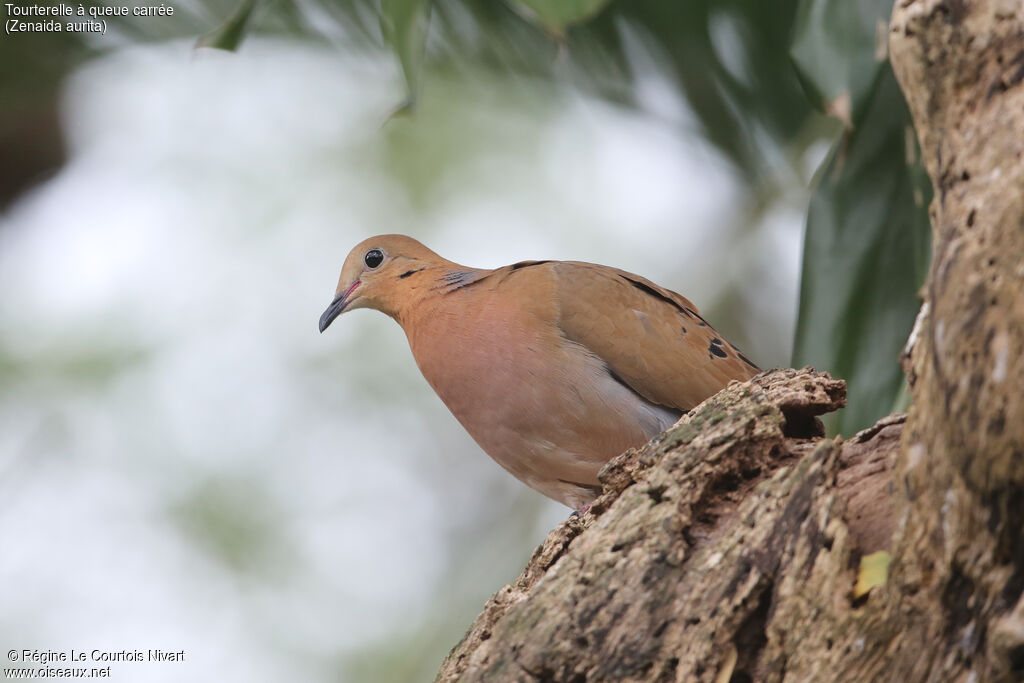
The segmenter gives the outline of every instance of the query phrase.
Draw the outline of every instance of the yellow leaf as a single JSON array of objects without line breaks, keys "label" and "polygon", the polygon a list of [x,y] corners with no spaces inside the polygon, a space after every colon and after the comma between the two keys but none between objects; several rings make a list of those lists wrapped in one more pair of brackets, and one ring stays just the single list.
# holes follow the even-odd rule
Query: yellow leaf
[{"label": "yellow leaf", "polygon": [[884,585],[888,577],[888,570],[892,555],[885,551],[879,551],[861,558],[858,580],[854,589],[854,598],[859,598],[865,595],[874,587]]}]

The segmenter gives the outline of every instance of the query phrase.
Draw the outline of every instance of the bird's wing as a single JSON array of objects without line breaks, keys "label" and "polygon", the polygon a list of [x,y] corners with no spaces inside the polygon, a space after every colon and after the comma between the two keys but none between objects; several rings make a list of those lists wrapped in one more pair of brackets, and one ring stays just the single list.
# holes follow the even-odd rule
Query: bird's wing
[{"label": "bird's wing", "polygon": [[603,360],[615,377],[651,402],[684,411],[690,409],[734,380],[746,380],[758,372],[757,366],[727,341],[702,318],[695,305],[683,296],[659,286],[644,278],[614,268],[579,262],[553,262],[547,265],[554,277],[555,294],[559,310],[558,324],[565,338],[583,346]]}]

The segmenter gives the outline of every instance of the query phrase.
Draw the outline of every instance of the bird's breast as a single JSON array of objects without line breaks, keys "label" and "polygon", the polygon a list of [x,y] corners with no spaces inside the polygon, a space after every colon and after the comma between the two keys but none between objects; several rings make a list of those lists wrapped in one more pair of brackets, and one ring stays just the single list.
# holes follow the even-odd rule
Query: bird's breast
[{"label": "bird's breast", "polygon": [[455,312],[439,306],[407,332],[414,358],[427,381],[456,416],[487,414],[494,416],[500,414],[509,420],[517,412],[528,412],[541,397],[542,387],[547,382],[552,358],[560,353],[559,341],[537,317],[524,310],[497,305],[493,301],[485,300],[476,305],[463,307]]},{"label": "bird's breast", "polygon": [[477,305],[454,311],[436,309],[406,330],[414,356],[424,377],[462,425],[490,456],[522,481],[552,496],[550,487],[572,482],[590,485],[597,484],[596,473],[603,464],[629,447],[638,446],[673,423],[679,414],[649,404],[611,376],[602,360],[581,346],[563,338],[556,324],[556,312],[541,308],[510,308],[484,298]]}]

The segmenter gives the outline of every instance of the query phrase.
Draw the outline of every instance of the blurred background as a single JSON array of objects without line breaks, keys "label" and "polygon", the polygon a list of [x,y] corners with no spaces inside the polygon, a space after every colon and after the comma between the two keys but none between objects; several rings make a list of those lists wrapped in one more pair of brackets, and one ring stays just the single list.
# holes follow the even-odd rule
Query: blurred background
[{"label": "blurred background", "polygon": [[[113,664],[115,681],[428,681],[490,595],[516,576],[534,548],[570,511],[517,483],[476,447],[417,372],[400,327],[376,312],[355,312],[319,336],[316,319],[331,300],[342,261],[352,246],[373,233],[406,232],[457,263],[492,268],[525,259],[572,259],[615,265],[685,294],[728,337],[764,368],[808,361],[841,369],[884,360],[882,377],[864,373],[866,391],[885,386],[855,427],[889,411],[900,380],[895,355],[913,320],[915,273],[891,246],[893,205],[918,222],[928,196],[907,181],[915,143],[875,33],[889,6],[878,2],[837,9],[833,3],[687,2],[342,2],[310,0],[261,4],[187,0],[169,16],[109,18],[106,34],[23,33],[0,36],[0,199],[0,643],[10,649],[186,650],[185,663]],[[865,281],[878,298],[904,307],[884,322],[885,352],[835,355],[848,334],[829,321],[807,327],[793,351],[798,312],[817,306],[852,311],[863,326]],[[836,57],[844,77],[797,68],[837,49],[830,29],[862,68]],[[886,122],[861,161],[856,154],[858,120],[873,115]],[[847,193],[855,183],[877,183],[886,190],[851,204]],[[828,108],[840,100],[814,85],[833,81],[846,88],[847,110]],[[848,266],[821,259],[851,251],[866,259]],[[875,217],[845,219],[850,205]],[[877,266],[879,248],[895,263]]]}]

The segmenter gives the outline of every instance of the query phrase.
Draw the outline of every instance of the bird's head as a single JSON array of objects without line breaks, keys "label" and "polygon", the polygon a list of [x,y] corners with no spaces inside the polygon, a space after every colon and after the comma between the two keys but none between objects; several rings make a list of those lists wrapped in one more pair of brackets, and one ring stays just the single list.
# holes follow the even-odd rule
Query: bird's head
[{"label": "bird's head", "polygon": [[342,268],[335,297],[318,321],[321,333],[343,312],[360,308],[372,308],[395,318],[414,286],[412,275],[425,269],[444,265],[449,263],[414,239],[403,235],[392,235],[375,236],[358,244],[348,255]]}]

